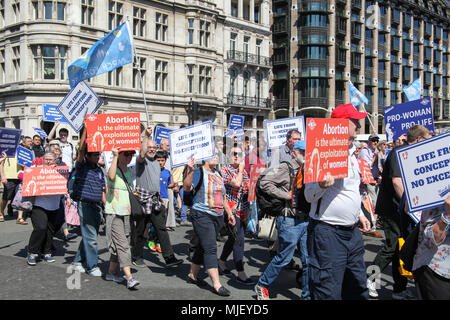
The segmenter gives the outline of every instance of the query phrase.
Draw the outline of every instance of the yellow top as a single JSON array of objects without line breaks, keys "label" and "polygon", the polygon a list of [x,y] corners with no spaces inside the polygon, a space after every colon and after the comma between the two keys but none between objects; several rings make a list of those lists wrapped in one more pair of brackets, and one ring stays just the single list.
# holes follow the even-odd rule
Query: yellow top
[{"label": "yellow top", "polygon": [[183,184],[183,176],[184,166],[179,166],[181,167],[174,168],[172,171],[172,173],[173,181],[178,183],[178,186],[182,186]]},{"label": "yellow top", "polygon": [[22,168],[21,166],[17,164],[17,159],[15,158],[7,158],[5,161],[3,171],[4,169],[4,174],[6,179],[18,179],[18,175]]}]

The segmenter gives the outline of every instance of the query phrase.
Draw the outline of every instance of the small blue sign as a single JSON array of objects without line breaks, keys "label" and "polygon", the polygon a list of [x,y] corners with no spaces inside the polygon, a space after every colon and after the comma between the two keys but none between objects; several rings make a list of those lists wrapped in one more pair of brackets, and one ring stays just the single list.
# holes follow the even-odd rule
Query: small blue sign
[{"label": "small blue sign", "polygon": [[157,145],[159,145],[161,141],[161,139],[169,139],[169,134],[174,130],[165,127],[157,126],[155,128],[155,137],[154,139]]},{"label": "small blue sign", "polygon": [[230,116],[229,125],[229,129],[243,129],[245,116],[235,115],[231,114]]},{"label": "small blue sign", "polygon": [[3,128],[0,127],[0,153],[1,155],[4,151],[8,157],[14,158],[16,154],[16,150],[20,139],[22,130],[17,129]]},{"label": "small blue sign", "polygon": [[407,133],[409,128],[415,125],[421,125],[434,132],[433,110],[430,97],[416,100],[384,108],[384,112],[385,126],[387,141],[395,141],[403,134]]},{"label": "small blue sign", "polygon": [[19,165],[26,166],[30,167],[32,164],[33,159],[34,161],[34,152],[31,150],[21,146],[18,146],[17,149],[17,162]]},{"label": "small blue sign", "polygon": [[43,112],[43,121],[49,122],[53,122],[68,123],[68,122],[61,113],[58,109],[58,105],[42,104]]},{"label": "small blue sign", "polygon": [[42,129],[33,127],[34,131],[41,137],[46,138],[48,137],[47,133]]}]

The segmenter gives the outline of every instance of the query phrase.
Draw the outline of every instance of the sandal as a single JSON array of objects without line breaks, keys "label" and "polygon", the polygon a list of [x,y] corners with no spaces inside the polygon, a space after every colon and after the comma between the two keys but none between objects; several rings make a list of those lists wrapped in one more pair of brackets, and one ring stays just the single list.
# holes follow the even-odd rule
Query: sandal
[{"label": "sandal", "polygon": [[4,221],[4,216],[2,216],[4,215],[0,216],[0,222],[4,222],[5,220]]},{"label": "sandal", "polygon": [[23,218],[18,219],[16,220],[16,224],[27,225],[28,225],[28,221],[27,223]]}]

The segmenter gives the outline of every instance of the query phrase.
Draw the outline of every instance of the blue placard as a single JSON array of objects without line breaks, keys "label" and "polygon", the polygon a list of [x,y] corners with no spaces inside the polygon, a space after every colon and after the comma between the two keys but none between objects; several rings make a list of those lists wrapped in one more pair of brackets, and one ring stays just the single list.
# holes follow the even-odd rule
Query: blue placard
[{"label": "blue placard", "polygon": [[41,137],[46,138],[48,137],[47,133],[42,129],[33,127],[34,131]]},{"label": "blue placard", "polygon": [[169,139],[169,134],[174,130],[169,128],[158,126],[156,126],[155,129],[155,136],[154,141],[155,141],[157,145],[159,145],[161,141],[161,139]]},{"label": "blue placard", "polygon": [[18,146],[21,135],[22,130],[16,129],[4,128],[0,127],[0,153],[1,155],[4,151],[6,153],[7,157],[15,157],[16,153],[17,146]]},{"label": "blue placard", "polygon": [[33,159],[34,161],[34,152],[31,150],[21,146],[18,146],[17,149],[17,163],[20,165],[26,166],[30,167],[32,164]]},{"label": "blue placard", "polygon": [[231,114],[230,116],[229,125],[229,129],[243,129],[245,117],[243,116]]},{"label": "blue placard", "polygon": [[413,126],[418,124],[424,126],[432,132],[434,132],[433,110],[430,97],[416,100],[384,108],[384,115],[387,141],[395,141],[403,134],[407,133],[408,129]]},{"label": "blue placard", "polygon": [[58,109],[58,105],[42,104],[43,112],[43,121],[49,122],[53,122],[68,123],[68,122],[61,113]]}]

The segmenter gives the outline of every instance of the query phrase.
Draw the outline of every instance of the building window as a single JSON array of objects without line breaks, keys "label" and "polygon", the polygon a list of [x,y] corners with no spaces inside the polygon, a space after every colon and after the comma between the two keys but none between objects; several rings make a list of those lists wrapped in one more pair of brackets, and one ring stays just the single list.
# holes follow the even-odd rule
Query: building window
[{"label": "building window", "polygon": [[82,10],[81,24],[88,25],[93,25],[94,9],[94,5],[93,0],[81,0]]},{"label": "building window", "polygon": [[14,22],[19,22],[20,20],[20,0],[11,0],[12,8],[14,16]]},{"label": "building window", "polygon": [[156,26],[155,39],[159,41],[167,41],[168,20],[168,15],[160,13],[156,13]]},{"label": "building window", "polygon": [[5,0],[0,0],[0,27],[4,27],[5,23]]},{"label": "building window", "polygon": [[232,2],[231,5],[231,16],[236,17],[238,17],[238,3],[236,2]]},{"label": "building window", "polygon": [[167,76],[168,78],[167,62],[163,61],[156,60],[155,65],[155,91],[166,92],[167,90]]},{"label": "building window", "polygon": [[205,95],[209,95],[210,94],[211,74],[211,67],[203,66],[199,66],[199,94]]},{"label": "building window", "polygon": [[109,2],[108,15],[108,26],[109,30],[112,30],[116,28],[122,23],[123,15],[122,11],[123,7],[123,4],[119,2],[110,0]]},{"label": "building window", "polygon": [[5,50],[0,50],[0,84],[5,84],[6,82],[5,62]]},{"label": "building window", "polygon": [[187,91],[188,89],[188,93],[194,93],[194,65],[190,64],[191,65],[187,65],[187,77],[188,83],[187,81],[188,86]]},{"label": "building window", "polygon": [[327,92],[328,80],[324,79],[306,79],[306,81],[304,81],[303,86],[301,90],[301,96],[307,98],[326,98],[327,96]]},{"label": "building window", "polygon": [[256,80],[256,93],[255,95],[259,106],[259,99],[260,101],[262,94],[261,96],[262,90],[262,82],[263,76],[259,73],[257,73],[255,78]]},{"label": "building window", "polygon": [[133,8],[133,34],[134,36],[145,37],[146,33],[145,31],[146,25],[146,10],[142,8],[134,7]]},{"label": "building window", "polygon": [[[137,62],[133,64],[133,81],[132,85],[134,89],[142,89],[141,82],[141,76],[144,88],[145,88],[145,84],[146,66],[146,59],[142,57],[138,57],[136,58]],[[139,72],[140,69],[140,74]]]},{"label": "building window", "polygon": [[205,20],[200,20],[200,28],[199,32],[200,46],[207,47],[209,47],[210,37],[210,22],[204,21]]},{"label": "building window", "polygon": [[[301,48],[301,58],[304,59],[323,59],[323,60],[327,59],[327,47],[321,46],[304,46],[302,47]],[[346,51],[341,49],[338,49],[338,61],[344,62],[345,64],[345,59]]]},{"label": "building window", "polygon": [[309,26],[322,27],[326,27],[328,22],[328,20],[327,15],[317,14],[309,14],[301,17],[301,26]]},{"label": "building window", "polygon": [[112,71],[108,72],[108,85],[111,86],[115,86],[119,87],[122,86],[122,72],[123,68],[121,67],[118,68]]},{"label": "building window", "polygon": [[19,81],[20,77],[20,47],[18,46],[14,47],[12,47],[12,56],[13,76],[13,82],[15,82]]},{"label": "building window", "polygon": [[32,50],[34,58],[34,79],[55,80],[65,80],[66,76],[66,52],[67,48],[65,46],[45,45],[39,45],[32,47]]},{"label": "building window", "polygon": [[237,74],[235,70],[234,69],[230,69],[229,71],[230,77],[230,89],[229,93],[232,95],[235,95],[235,86]]},{"label": "building window", "polygon": [[193,43],[194,45],[194,19],[188,19],[188,44],[192,45]]},{"label": "building window", "polygon": [[236,49],[236,44],[237,34],[233,33],[231,33],[230,36],[230,50],[234,52]]}]

